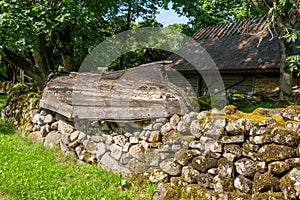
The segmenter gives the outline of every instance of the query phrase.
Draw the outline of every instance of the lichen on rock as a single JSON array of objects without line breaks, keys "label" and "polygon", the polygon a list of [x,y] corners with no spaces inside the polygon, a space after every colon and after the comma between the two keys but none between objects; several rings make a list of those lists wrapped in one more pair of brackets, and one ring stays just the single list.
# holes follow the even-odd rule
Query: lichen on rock
[{"label": "lichen on rock", "polygon": [[258,157],[260,160],[268,162],[273,161],[278,161],[289,158],[294,157],[296,154],[295,150],[292,148],[287,146],[281,145],[271,144],[267,144],[260,148],[258,152]]}]

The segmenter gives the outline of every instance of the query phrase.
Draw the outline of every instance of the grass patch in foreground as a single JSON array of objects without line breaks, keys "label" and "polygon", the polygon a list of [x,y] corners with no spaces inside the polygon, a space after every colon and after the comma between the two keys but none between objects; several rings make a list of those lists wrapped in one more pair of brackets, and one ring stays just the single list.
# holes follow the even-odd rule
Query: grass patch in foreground
[{"label": "grass patch in foreground", "polygon": [[77,166],[72,158],[64,156],[58,148],[53,150],[45,149],[41,143],[34,143],[24,137],[9,125],[0,120],[0,197],[4,194],[9,199],[68,199],[72,200],[79,199],[96,199],[103,200],[126,199],[150,199],[157,186],[146,182],[138,188],[133,187],[129,181],[113,173],[101,169],[95,165],[89,166]]}]

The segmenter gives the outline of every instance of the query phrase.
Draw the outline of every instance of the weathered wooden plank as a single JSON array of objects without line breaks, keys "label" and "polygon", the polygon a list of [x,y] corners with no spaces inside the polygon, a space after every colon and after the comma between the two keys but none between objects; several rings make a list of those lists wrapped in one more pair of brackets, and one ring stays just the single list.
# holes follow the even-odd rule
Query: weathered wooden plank
[{"label": "weathered wooden plank", "polygon": [[40,104],[41,107],[57,112],[69,118],[91,119],[104,120],[135,120],[164,117],[168,117],[176,113],[182,114],[187,112],[190,106],[188,96],[183,90],[168,82],[165,71],[164,66],[160,64],[157,64],[151,68],[143,66],[124,71],[112,72],[105,74],[81,73],[67,75],[55,78],[49,82],[44,90]]},{"label": "weathered wooden plank", "polygon": [[111,108],[107,107],[77,107],[75,111],[77,118],[82,119],[96,119],[103,118],[106,120],[135,120],[146,119],[155,118],[166,117],[170,116],[175,113],[174,112],[178,110],[178,108],[173,108],[173,109],[169,107],[168,110],[164,109],[165,108],[158,105],[157,106],[153,106],[150,108],[146,108],[131,107],[118,109],[115,107]]},{"label": "weathered wooden plank", "polygon": [[40,107],[48,109],[56,112],[68,118],[72,118],[73,111],[73,107],[70,105],[63,102],[51,101],[44,100],[40,101]]}]

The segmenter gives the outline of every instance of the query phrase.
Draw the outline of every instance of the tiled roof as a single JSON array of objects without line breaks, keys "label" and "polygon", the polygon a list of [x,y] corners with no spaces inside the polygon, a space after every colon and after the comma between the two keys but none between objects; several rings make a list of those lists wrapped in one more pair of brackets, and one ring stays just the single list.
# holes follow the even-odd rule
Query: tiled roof
[{"label": "tiled roof", "polygon": [[212,39],[228,37],[236,35],[247,34],[256,34],[265,30],[266,21],[266,17],[264,16],[262,17],[258,17],[251,19],[247,19],[233,23],[230,23],[213,26],[201,29],[194,34],[193,39],[198,40],[208,39]]},{"label": "tiled roof", "polygon": [[168,58],[168,57],[172,55],[172,52],[171,52],[161,49],[148,48],[145,53],[144,56],[143,61],[142,59],[142,64],[153,62],[164,60]]},{"label": "tiled roof", "polygon": [[[214,62],[219,70],[229,71],[232,70],[248,70],[262,71],[279,69],[280,59],[280,52],[278,39],[275,34],[274,39],[266,28],[267,20],[265,16],[244,20],[233,23],[218,25],[200,29],[197,33],[194,34],[193,39],[197,41],[206,51]],[[192,71],[196,68],[182,58],[176,55],[172,55],[169,59],[173,61],[172,67],[178,71]],[[198,54],[201,61],[201,56],[205,57],[208,54]],[[202,70],[209,70],[207,67]]]}]

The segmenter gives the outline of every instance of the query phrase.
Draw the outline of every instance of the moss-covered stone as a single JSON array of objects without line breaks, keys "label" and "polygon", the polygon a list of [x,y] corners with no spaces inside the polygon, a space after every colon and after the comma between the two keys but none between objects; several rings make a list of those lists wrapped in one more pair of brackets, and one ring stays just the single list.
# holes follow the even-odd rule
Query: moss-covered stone
[{"label": "moss-covered stone", "polygon": [[237,120],[241,118],[250,119],[254,120],[254,124],[257,124],[263,121],[268,120],[273,120],[279,125],[285,126],[285,120],[280,116],[266,116],[261,114],[261,108],[259,108],[250,113],[245,113],[240,111],[236,111],[236,113],[232,115],[227,115],[226,118],[228,121]]},{"label": "moss-covered stone", "polygon": [[183,145],[182,146],[187,148],[189,146],[190,142],[194,140],[196,138],[193,136],[181,136],[179,143]]},{"label": "moss-covered stone", "polygon": [[281,161],[277,161],[273,162],[268,165],[268,169],[270,173],[276,174],[278,175],[286,173],[290,168],[289,164],[285,162]]},{"label": "moss-covered stone", "polygon": [[226,120],[225,116],[213,116],[205,118],[205,120],[202,120],[201,125],[200,131],[202,135],[215,138],[219,138],[220,136],[225,135],[225,131],[224,131],[226,124]]},{"label": "moss-covered stone", "polygon": [[40,98],[40,94],[38,93],[36,88],[32,85],[28,85],[23,83],[19,83],[8,88],[10,89],[6,91],[7,96],[6,99],[3,111],[4,119],[7,121],[15,122],[13,123],[18,126],[23,131],[31,120],[30,111],[37,108],[37,104]]},{"label": "moss-covered stone", "polygon": [[190,184],[183,188],[183,190],[181,192],[181,199],[195,199],[208,200],[212,199],[213,195],[215,197],[218,195],[216,194],[215,194],[209,190],[204,188],[201,188],[199,185],[195,184]]},{"label": "moss-covered stone", "polygon": [[290,120],[299,122],[300,121],[299,117],[300,111],[300,106],[290,106],[282,110],[281,114],[284,119],[286,120]]},{"label": "moss-covered stone", "polygon": [[184,181],[181,177],[171,177],[170,179],[170,183],[171,187],[176,189],[179,190],[179,191],[187,185],[188,185],[188,183]]},{"label": "moss-covered stone", "polygon": [[84,154],[83,159],[85,162],[90,164],[98,162],[97,161],[97,159],[95,155],[89,153],[85,153],[87,154]]},{"label": "moss-covered stone", "polygon": [[161,141],[162,137],[161,133],[158,131],[152,131],[149,138],[148,139],[149,142],[152,143],[156,143]]},{"label": "moss-covered stone", "polygon": [[283,127],[276,127],[271,131],[270,136],[271,136],[270,139],[274,142],[278,144],[287,145],[293,147],[297,147],[299,143],[299,137],[296,131],[290,130]]},{"label": "moss-covered stone", "polygon": [[175,159],[170,158],[168,159],[163,160],[160,164],[160,168],[165,172],[172,176],[179,176],[181,173],[182,166],[175,161],[173,160]]},{"label": "moss-covered stone", "polygon": [[299,199],[300,197],[300,168],[293,168],[291,171],[282,178],[280,180],[280,187],[283,192],[286,199]]},{"label": "moss-covered stone", "polygon": [[230,121],[225,128],[228,134],[233,135],[242,135],[247,134],[254,125],[254,121],[253,119],[245,118],[238,118],[240,119]]},{"label": "moss-covered stone", "polygon": [[247,193],[251,193],[252,191],[252,184],[253,184],[251,180],[244,177],[245,176],[240,175],[239,176],[235,178],[234,183],[234,187],[237,189],[241,192]]},{"label": "moss-covered stone", "polygon": [[191,161],[191,165],[197,170],[203,173],[206,173],[208,169],[217,167],[218,165],[218,160],[214,158],[211,158],[203,156],[198,156],[192,159],[194,160]]},{"label": "moss-covered stone", "polygon": [[258,145],[252,144],[248,141],[247,141],[243,143],[242,146],[243,147],[242,150],[243,155],[244,153],[253,152],[257,152],[260,148],[260,146]]},{"label": "moss-covered stone", "polygon": [[275,191],[279,191],[279,179],[277,178],[273,175],[269,173],[263,173],[265,174],[257,173],[254,175],[253,184],[253,191],[254,193],[261,192],[269,191],[270,190]]},{"label": "moss-covered stone", "polygon": [[252,160],[247,158],[243,158],[239,160],[234,163],[234,164],[236,167],[236,171],[240,174],[247,177],[253,177],[254,173],[255,175],[256,167],[256,163]]},{"label": "moss-covered stone", "polygon": [[149,166],[150,165],[148,165],[144,162],[142,162],[136,159],[137,158],[134,158],[130,159],[127,165],[129,169],[133,171],[136,174],[140,174],[144,173],[148,170]]},{"label": "moss-covered stone", "polygon": [[285,128],[289,130],[296,131],[297,132],[300,126],[300,122],[290,121],[286,121],[286,125]]},{"label": "moss-covered stone", "polygon": [[282,109],[278,108],[277,109],[275,108],[272,109],[268,108],[261,108],[260,107],[259,112],[260,115],[268,117],[275,116],[281,117],[281,113]]},{"label": "moss-covered stone", "polygon": [[220,139],[223,144],[236,144],[243,143],[245,139],[245,136],[243,135],[236,135],[234,136],[224,136]]},{"label": "moss-covered stone", "polygon": [[280,192],[267,192],[263,193],[253,194],[252,197],[253,200],[285,200],[285,199],[284,195]]},{"label": "moss-covered stone", "polygon": [[224,107],[222,111],[223,112],[227,115],[232,115],[236,113],[237,109],[237,107],[233,105],[228,105]]},{"label": "moss-covered stone", "polygon": [[251,196],[250,194],[246,194],[238,191],[236,191],[228,193],[228,200],[252,200]]},{"label": "moss-covered stone", "polygon": [[296,158],[294,158],[286,159],[285,161],[291,169],[294,168],[300,168],[300,157]]},{"label": "moss-covered stone", "polygon": [[163,144],[172,144],[180,141],[181,139],[181,135],[178,131],[172,130],[163,135],[162,140]]},{"label": "moss-covered stone", "polygon": [[217,170],[220,177],[233,177],[234,170],[234,166],[232,162],[231,163],[228,159],[224,158],[222,158],[218,160],[218,165]]},{"label": "moss-covered stone", "polygon": [[281,145],[272,144],[268,144],[259,149],[257,156],[258,154],[258,159],[264,161],[268,162],[275,161],[279,161],[285,159],[294,157],[296,154],[295,150],[292,148],[287,146]]},{"label": "moss-covered stone", "polygon": [[214,178],[211,174],[207,173],[200,173],[196,178],[196,180],[199,186],[210,189],[213,189],[214,187],[213,182],[213,178]]},{"label": "moss-covered stone", "polygon": [[169,175],[162,170],[160,169],[156,169],[150,174],[149,179],[152,183],[154,183],[161,182],[169,178]]},{"label": "moss-covered stone", "polygon": [[171,187],[169,183],[162,183],[158,186],[157,190],[153,196],[152,200],[178,200],[180,197],[180,192],[182,191],[179,191]]},{"label": "moss-covered stone", "polygon": [[86,151],[90,153],[95,153],[97,149],[96,148],[96,144],[94,142],[90,141],[88,141],[85,147]]},{"label": "moss-covered stone", "polygon": [[260,135],[250,136],[249,138],[249,142],[256,145],[261,145],[271,143],[271,136],[268,134],[262,134],[264,135]]},{"label": "moss-covered stone", "polygon": [[184,149],[183,149],[179,150],[179,151],[175,153],[175,158],[179,164],[183,165],[184,166],[188,164],[189,162],[190,164],[191,159],[196,156],[199,155],[200,155],[200,151],[195,149],[188,149],[190,150]]},{"label": "moss-covered stone", "polygon": [[181,178],[186,182],[192,184],[192,183],[196,183],[197,181],[197,179],[196,179],[200,174],[200,172],[196,170],[190,165],[186,166],[185,165],[182,169]]},{"label": "moss-covered stone", "polygon": [[183,135],[187,135],[190,134],[190,126],[185,120],[181,120],[178,124],[177,127],[177,131]]},{"label": "moss-covered stone", "polygon": [[221,182],[222,186],[223,186],[223,190],[226,192],[230,192],[234,190],[234,182],[233,178],[229,177],[222,177],[220,178]]}]

